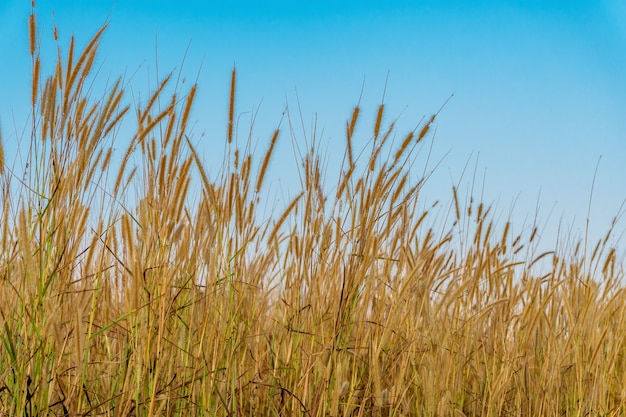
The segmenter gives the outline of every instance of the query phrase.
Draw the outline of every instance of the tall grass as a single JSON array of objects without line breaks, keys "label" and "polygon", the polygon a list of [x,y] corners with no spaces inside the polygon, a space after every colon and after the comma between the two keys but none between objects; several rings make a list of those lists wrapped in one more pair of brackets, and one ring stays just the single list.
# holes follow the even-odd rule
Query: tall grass
[{"label": "tall grass", "polygon": [[[571,416],[626,414],[626,299],[623,263],[607,243],[613,230],[588,253],[576,241],[560,250],[535,253],[537,230],[514,235],[514,224],[495,225],[490,207],[473,201],[463,207],[454,188],[450,195],[451,226],[439,229],[433,215],[437,207],[425,211],[420,195],[426,177],[416,180],[410,168],[437,115],[396,142],[395,122],[384,123],[384,104],[379,107],[368,144],[360,150],[354,140],[362,111],[357,105],[346,125],[345,159],[336,182],[326,186],[318,145],[314,142],[300,160],[301,191],[266,221],[259,214],[272,157],[283,132],[275,130],[263,155],[252,155],[249,143],[240,148],[234,138],[236,71],[232,73],[224,164],[218,175],[210,175],[200,156],[205,143],[190,138],[187,126],[197,87],[165,96],[171,77],[167,75],[145,103],[128,108],[121,80],[112,84],[101,98],[90,97],[93,65],[104,28],[77,54],[73,38],[65,58],[60,51],[52,75],[42,79],[35,13],[29,20],[33,78],[30,139],[24,172],[18,172],[4,153],[0,165],[2,200],[0,270],[0,408],[2,415],[92,415],[125,416],[182,415],[251,416]],[[115,155],[112,144],[123,120],[134,117],[137,127],[124,152]],[[200,182],[201,195],[190,195],[192,180]],[[537,274],[540,261],[550,268]]]}]

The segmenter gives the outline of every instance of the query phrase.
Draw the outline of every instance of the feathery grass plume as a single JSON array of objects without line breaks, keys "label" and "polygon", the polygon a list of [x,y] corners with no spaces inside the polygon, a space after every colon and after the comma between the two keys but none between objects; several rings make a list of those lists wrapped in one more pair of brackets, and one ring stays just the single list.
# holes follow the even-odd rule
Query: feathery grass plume
[{"label": "feathery grass plume", "polygon": [[[65,85],[69,90],[69,86],[71,86],[71,82],[73,70],[74,49],[75,45],[75,39],[73,35],[70,37],[70,41],[69,50],[67,56],[66,68],[65,79]],[[69,98],[69,91],[68,95]]]},{"label": "feathery grass plume", "polygon": [[509,231],[511,225],[511,221],[507,221],[505,225],[504,232],[503,230],[502,237],[501,242],[500,242],[503,253],[506,253],[507,249],[507,245],[506,244]]},{"label": "feathery grass plume", "polygon": [[[116,116],[112,119],[106,127],[102,135],[103,138],[109,136],[109,135],[115,127],[118,127],[128,111],[130,110],[130,106],[127,105],[121,109],[118,109]],[[115,107],[117,107],[119,103],[118,99],[115,104]],[[121,98],[121,91],[120,93],[120,100]]]},{"label": "feathery grass plume", "polygon": [[610,248],[609,252],[602,267],[602,272],[605,277],[610,277],[615,276],[616,256],[616,248]]},{"label": "feathery grass plume", "polygon": [[394,208],[396,207],[396,203],[401,194],[404,190],[405,185],[408,179],[408,174],[404,174],[400,179],[400,180],[395,189],[390,199],[390,208]]},{"label": "feathery grass plume", "polygon": [[113,154],[113,150],[112,148],[108,148],[105,155],[104,159],[101,166],[101,170],[105,172],[108,170]]},{"label": "feathery grass plume", "polygon": [[[178,121],[176,112],[173,112],[169,115],[167,124],[164,135],[161,138],[161,149],[167,149],[174,134],[176,126],[176,122]],[[174,108],[177,100],[176,94],[173,94],[170,101],[172,109]],[[176,143],[177,141],[175,138],[174,142]],[[173,146],[176,147],[176,145]]]},{"label": "feathery grass plume", "polygon": [[173,206],[172,211],[174,219],[180,219],[184,208],[185,198],[189,188],[190,184],[191,178],[189,174],[192,162],[192,159],[188,159],[182,164],[179,176],[180,180],[176,183],[173,195]]},{"label": "feathery grass plume", "polygon": [[[432,115],[424,126],[423,126],[418,135],[415,144],[420,143],[427,134],[432,124],[435,120],[439,113],[451,98],[450,96],[438,111],[438,112]],[[404,151],[413,138],[415,131],[409,133],[405,138],[400,148],[396,154],[394,165],[396,161],[397,162]]]},{"label": "feathery grass plume", "polygon": [[384,110],[384,104],[380,104],[378,108],[377,115],[374,127],[374,139],[378,138],[382,121],[383,114]]},{"label": "feathery grass plume", "polygon": [[37,47],[36,22],[35,9],[35,1],[31,1],[31,13],[29,16],[29,52],[31,57],[32,65],[31,101],[31,116],[32,120],[31,129],[31,137],[34,138],[36,134],[36,123],[35,119],[36,115],[36,105],[38,97],[39,79],[40,64],[39,59],[39,54],[35,55]]},{"label": "feathery grass plume", "polygon": [[180,143],[184,134],[187,130],[187,124],[189,116],[194,100],[197,89],[197,85],[195,83],[191,88],[186,100],[184,109],[180,124],[178,130],[179,134],[176,140],[179,144]]},{"label": "feathery grass plume", "polygon": [[347,127],[346,136],[346,149],[348,158],[349,166],[350,167],[354,166],[354,161],[352,145],[352,139],[354,131],[358,118],[360,111],[360,106],[355,106],[352,114],[351,121],[347,124],[346,129]]},{"label": "feathery grass plume", "polygon": [[[148,123],[144,128],[143,125],[135,135],[138,135],[137,142],[143,144],[145,139],[161,121],[170,115],[174,111],[172,103],[168,107],[161,112],[152,120],[149,116],[147,119]],[[150,150],[149,153],[151,159],[155,159],[156,155],[155,150]]]},{"label": "feathery grass plume", "polygon": [[259,193],[261,189],[267,168],[274,150],[280,130],[276,129],[273,135],[268,149],[265,154],[257,179],[255,189],[256,193]]},{"label": "feathery grass plume", "polygon": [[123,95],[123,89],[118,89],[122,80],[118,78],[115,83],[109,94],[106,102],[103,108],[102,108],[98,122],[95,127],[94,136],[92,143],[96,144],[103,138],[107,136],[120,122],[131,107],[127,105],[121,108],[120,105]]},{"label": "feathery grass plume", "polygon": [[[30,54],[34,59],[36,48],[36,19],[35,15],[34,10],[33,10],[29,16],[29,50]],[[31,6],[34,8],[34,4]]]},{"label": "feathery grass plume", "polygon": [[[456,186],[453,186],[453,196],[455,211],[455,217],[457,221],[460,220],[460,212],[459,203],[458,199],[457,190]],[[480,217],[480,215],[476,216],[479,217]]]},{"label": "feathery grass plume", "polygon": [[131,156],[135,150],[138,141],[136,136],[130,140],[123,157],[115,180],[112,194],[114,198],[119,194],[120,187],[123,180],[126,172],[126,168]]},{"label": "feathery grass plume", "polygon": [[252,161],[251,155],[247,155],[242,164],[241,174],[233,176],[237,179],[233,183],[235,187],[232,197],[234,198],[233,202],[235,207],[235,223],[241,225],[245,225],[243,211],[244,211],[245,199],[250,182],[250,173]]},{"label": "feathery grass plume", "polygon": [[305,191],[303,191],[294,198],[283,212],[276,222],[269,235],[268,241],[271,245],[273,241],[274,242],[283,224],[287,219],[290,214],[296,209],[297,205],[303,196]]},{"label": "feathery grass plume", "polygon": [[216,211],[217,203],[217,199],[215,193],[214,188],[209,180],[206,170],[196,150],[187,136],[185,134],[185,139],[190,150],[191,151],[191,155],[200,174],[204,190],[209,199],[212,206],[211,209]]},{"label": "feathery grass plume", "polygon": [[427,134],[429,130],[437,115],[438,114],[433,114],[428,121],[423,127],[419,133],[417,141],[420,142]]},{"label": "feathery grass plume", "polygon": [[396,165],[404,153],[409,144],[412,140],[414,136],[414,132],[410,132],[405,138],[397,151],[395,155],[394,160],[392,165]]},{"label": "feathery grass plume", "polygon": [[374,127],[374,139],[375,141],[378,137],[380,130],[384,109],[384,105],[387,85],[389,77],[389,73],[388,73],[386,78],[382,96],[381,104],[379,106],[377,113],[377,115]]},{"label": "feathery grass plume", "polygon": [[162,155],[159,164],[158,168],[156,170],[157,179],[156,182],[156,192],[160,198],[164,198],[167,187],[166,183],[167,163],[168,158],[167,155]]},{"label": "feathery grass plume", "polygon": [[144,122],[150,117],[150,113],[154,104],[157,100],[162,94],[163,90],[168,83],[174,73],[170,72],[160,83],[156,90],[152,94],[146,105],[143,109],[137,107],[137,113],[138,123],[140,127],[143,127]]},{"label": "feathery grass plume", "polygon": [[34,61],[34,66],[33,71],[31,91],[31,104],[34,108],[36,106],[38,99],[39,78],[40,70],[40,60],[37,56]]},{"label": "feathery grass plume", "polygon": [[236,67],[234,67],[231,74],[230,94],[229,99],[229,108],[228,123],[228,127],[227,138],[228,144],[232,144],[234,121],[235,94],[236,78]]},{"label": "feathery grass plume", "polygon": [[533,242],[535,238],[536,237],[538,232],[538,228],[535,226],[533,229],[529,238],[529,242]]},{"label": "feathery grass plume", "polygon": [[389,126],[386,132],[377,144],[375,140],[372,150],[368,165],[370,171],[373,172],[375,171],[375,166],[381,151],[382,151],[386,143],[391,136],[395,128],[395,124],[397,120],[394,120]]},{"label": "feathery grass plume", "polygon": [[[341,197],[345,189],[349,194],[350,190],[347,188],[357,165],[351,165],[348,169],[348,171],[344,173],[341,177],[341,182],[338,188],[337,187],[336,197],[335,197],[338,202],[342,202]],[[352,199],[348,198],[348,202]]]},{"label": "feathery grass plume", "polygon": [[43,121],[43,127],[41,131],[41,140],[43,141],[49,138],[53,138],[56,132],[57,120],[56,102],[57,92],[55,85],[56,77],[54,78],[48,78],[44,85],[42,100],[42,104],[40,107],[40,111]]},{"label": "feathery grass plume", "polygon": [[[68,57],[68,65],[66,69],[67,73],[67,79],[64,88],[63,105],[62,109],[63,115],[67,114],[69,107],[69,103],[76,98],[76,95],[80,93],[80,88],[85,80],[90,71],[99,47],[99,42],[100,38],[106,29],[107,23],[100,28],[100,29],[92,38],[81,54],[76,64],[72,67],[72,53]],[[75,89],[74,84],[77,78],[79,78],[79,82]],[[79,72],[82,74],[79,76]]]},{"label": "feathery grass plume", "polygon": [[240,183],[243,184],[245,190],[249,187],[249,182],[252,164],[252,154],[246,154],[242,164],[241,169],[239,175]]}]

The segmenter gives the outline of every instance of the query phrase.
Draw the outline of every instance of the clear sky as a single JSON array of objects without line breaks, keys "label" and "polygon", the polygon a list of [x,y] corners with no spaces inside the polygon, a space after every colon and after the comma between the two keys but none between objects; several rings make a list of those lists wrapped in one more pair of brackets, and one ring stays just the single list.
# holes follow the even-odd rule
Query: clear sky
[{"label": "clear sky", "polygon": [[[53,22],[58,26],[63,44],[73,32],[82,48],[105,21],[111,23],[100,48],[101,77],[108,80],[123,74],[132,81],[133,94],[145,97],[156,81],[156,61],[161,76],[170,70],[179,70],[187,49],[183,72],[189,86],[198,75],[199,93],[194,114],[194,133],[198,141],[203,132],[221,155],[226,123],[230,71],[235,63],[238,71],[238,112],[248,124],[252,113],[258,110],[253,137],[262,152],[287,103],[294,114],[297,109],[296,89],[308,135],[315,116],[321,143],[328,148],[329,160],[343,151],[345,124],[363,89],[361,126],[356,132],[363,144],[371,135],[372,127],[388,76],[385,100],[388,121],[400,114],[399,133],[404,134],[434,112],[453,94],[437,120],[432,163],[444,158],[423,194],[425,205],[436,199],[449,200],[451,185],[456,184],[469,160],[469,171],[461,181],[461,196],[466,194],[476,165],[478,189],[484,188],[484,202],[495,204],[503,222],[514,204],[514,219],[520,227],[526,216],[533,217],[539,199],[541,221],[550,223],[546,235],[562,221],[576,232],[584,228],[594,170],[600,157],[591,210],[591,227],[596,237],[605,232],[626,197],[626,4],[623,0],[413,1],[278,1],[38,0],[39,31],[49,52],[48,65],[54,61],[55,48],[49,41]],[[30,64],[27,29],[29,0],[0,0],[0,121],[7,152],[20,135],[29,107]],[[287,190],[293,174],[280,163],[293,158],[291,139],[285,128],[271,171]],[[416,177],[424,171],[418,166]]]}]

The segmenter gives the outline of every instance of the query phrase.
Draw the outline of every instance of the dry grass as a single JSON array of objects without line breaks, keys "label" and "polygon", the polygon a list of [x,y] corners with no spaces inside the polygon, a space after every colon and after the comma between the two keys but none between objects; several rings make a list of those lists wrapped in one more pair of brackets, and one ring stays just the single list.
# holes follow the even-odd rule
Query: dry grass
[{"label": "dry grass", "polygon": [[[268,220],[260,221],[258,211],[279,131],[275,131],[261,160],[237,146],[233,130],[236,72],[232,74],[224,166],[215,179],[208,174],[196,148],[186,131],[196,87],[182,97],[163,98],[168,76],[143,107],[134,109],[138,126],[117,168],[112,166],[111,137],[130,114],[119,81],[100,99],[89,98],[87,86],[102,30],[76,58],[73,39],[67,56],[45,81],[39,79],[39,54],[34,13],[29,22],[33,65],[32,127],[26,172],[20,173],[1,160],[2,224],[0,271],[0,410],[2,415],[92,415],[125,416],[179,415],[254,416],[596,416],[626,414],[626,299],[623,264],[604,238],[588,256],[580,244],[551,253],[534,253],[536,230],[516,235],[508,222],[499,234],[488,207],[475,202],[463,207],[454,188],[450,207],[455,223],[440,233],[418,199],[423,181],[416,181],[408,169],[436,116],[393,147],[394,123],[384,127],[384,105],[379,107],[367,155],[353,148],[361,108],[357,105],[347,126],[346,161],[334,190],[325,185],[318,150],[313,146],[301,159],[302,191]],[[192,177],[201,180],[201,196],[189,196]],[[535,263],[547,260],[550,267],[539,277]]]}]

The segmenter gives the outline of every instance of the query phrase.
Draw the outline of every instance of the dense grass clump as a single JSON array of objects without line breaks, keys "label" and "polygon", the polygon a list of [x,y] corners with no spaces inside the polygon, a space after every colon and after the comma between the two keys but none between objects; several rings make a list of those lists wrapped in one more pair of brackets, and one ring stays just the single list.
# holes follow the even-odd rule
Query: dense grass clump
[{"label": "dense grass clump", "polygon": [[[511,224],[495,225],[489,206],[473,202],[463,208],[454,188],[451,193],[451,226],[439,229],[419,197],[425,178],[417,180],[410,170],[420,143],[427,139],[436,115],[394,144],[395,126],[383,123],[384,106],[380,105],[368,146],[354,149],[355,128],[361,118],[358,105],[346,125],[345,160],[335,184],[325,186],[318,148],[311,145],[299,162],[302,190],[267,220],[258,213],[280,130],[275,130],[263,155],[253,157],[249,146],[239,147],[233,130],[236,74],[233,70],[223,168],[210,176],[198,149],[206,144],[190,139],[187,125],[196,89],[164,96],[171,77],[165,77],[146,102],[130,109],[120,80],[112,84],[101,99],[90,97],[88,83],[104,27],[80,54],[75,53],[73,38],[65,58],[60,54],[51,76],[42,79],[34,13],[30,20],[30,53],[32,57],[32,129],[23,172],[16,172],[0,151],[1,228],[0,245],[0,415],[206,416],[583,416],[626,414],[626,299],[623,263],[604,238],[587,253],[582,244],[543,253],[534,252],[537,228],[515,235]],[[135,117],[136,130],[118,155],[111,144],[123,120]],[[191,195],[192,180],[197,182],[200,195]],[[547,271],[537,274],[536,263],[547,265]]]}]

